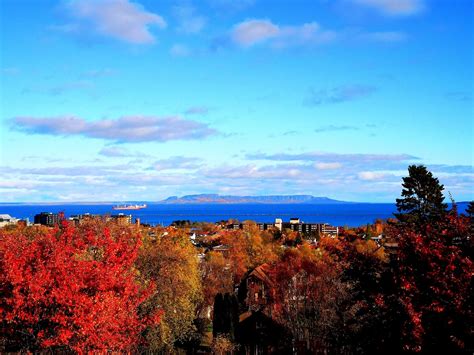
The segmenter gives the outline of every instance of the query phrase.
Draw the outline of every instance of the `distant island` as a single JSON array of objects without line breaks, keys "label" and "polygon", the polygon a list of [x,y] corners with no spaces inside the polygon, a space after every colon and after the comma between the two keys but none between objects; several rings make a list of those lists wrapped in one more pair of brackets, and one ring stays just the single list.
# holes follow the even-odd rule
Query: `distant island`
[{"label": "distant island", "polygon": [[238,196],[211,194],[199,194],[195,195],[186,195],[181,197],[173,196],[159,202],[166,204],[197,204],[201,203],[224,204],[245,204],[249,203],[268,204],[348,204],[349,202],[335,200],[327,197],[317,197],[310,195],[281,195],[259,196]]}]

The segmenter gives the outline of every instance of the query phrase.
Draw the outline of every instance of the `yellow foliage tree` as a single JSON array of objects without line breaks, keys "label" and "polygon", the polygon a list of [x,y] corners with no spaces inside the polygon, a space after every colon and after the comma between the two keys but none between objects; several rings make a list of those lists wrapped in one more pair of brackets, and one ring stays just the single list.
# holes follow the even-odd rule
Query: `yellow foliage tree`
[{"label": "yellow foliage tree", "polygon": [[191,340],[197,334],[193,322],[196,317],[197,305],[201,302],[202,294],[197,252],[184,231],[176,230],[175,232],[155,238],[145,238],[138,265],[143,280],[156,282],[156,293],[148,303],[145,312],[158,308],[164,311],[160,325],[152,329],[146,336],[149,343],[149,351],[173,351],[174,343]]}]

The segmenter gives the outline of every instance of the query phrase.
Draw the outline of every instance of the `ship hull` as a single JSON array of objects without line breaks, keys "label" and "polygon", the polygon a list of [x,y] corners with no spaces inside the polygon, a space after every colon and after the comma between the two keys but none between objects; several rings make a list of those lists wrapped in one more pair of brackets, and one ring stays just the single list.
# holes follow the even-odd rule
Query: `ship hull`
[{"label": "ship hull", "polygon": [[113,210],[138,210],[142,209],[147,208],[147,205],[131,205],[127,206],[115,206],[114,205]]}]

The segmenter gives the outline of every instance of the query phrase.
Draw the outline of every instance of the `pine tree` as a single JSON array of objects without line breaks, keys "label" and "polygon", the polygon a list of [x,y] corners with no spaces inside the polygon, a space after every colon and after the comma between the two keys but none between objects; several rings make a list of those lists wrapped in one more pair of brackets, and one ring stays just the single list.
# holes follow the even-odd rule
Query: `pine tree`
[{"label": "pine tree", "polygon": [[466,209],[466,214],[471,220],[471,222],[474,218],[474,201],[470,201]]},{"label": "pine tree", "polygon": [[439,221],[446,213],[447,209],[447,205],[444,201],[443,191],[445,187],[422,165],[412,165],[408,167],[409,176],[403,178],[401,198],[396,200],[398,213],[394,214],[402,224],[408,225],[414,227],[421,227],[425,225],[429,222],[433,223]]},{"label": "pine tree", "polygon": [[474,201],[470,201],[466,209],[466,214],[469,219],[470,225],[470,230],[469,235],[471,242],[471,246],[472,244],[472,240],[474,236]]}]

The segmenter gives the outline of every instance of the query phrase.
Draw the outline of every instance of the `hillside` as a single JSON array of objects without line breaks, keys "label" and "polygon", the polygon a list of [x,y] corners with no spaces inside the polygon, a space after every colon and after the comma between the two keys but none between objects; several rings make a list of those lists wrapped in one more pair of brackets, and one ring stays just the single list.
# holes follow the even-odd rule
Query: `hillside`
[{"label": "hillside", "polygon": [[281,195],[259,196],[238,196],[211,194],[200,194],[196,195],[188,195],[180,197],[173,196],[161,201],[161,203],[172,204],[208,203],[229,204],[242,204],[249,203],[272,204],[335,204],[350,203],[348,202],[340,201],[328,198],[329,197],[317,197],[310,195]]}]

